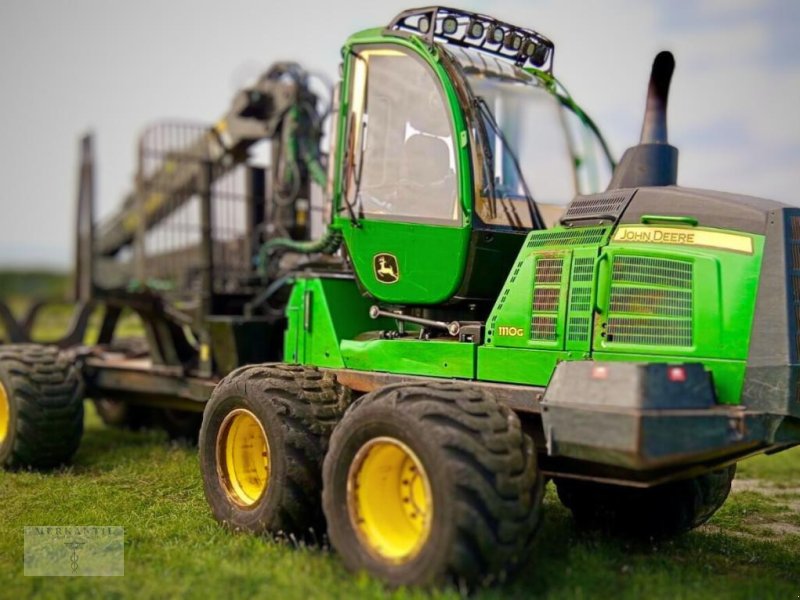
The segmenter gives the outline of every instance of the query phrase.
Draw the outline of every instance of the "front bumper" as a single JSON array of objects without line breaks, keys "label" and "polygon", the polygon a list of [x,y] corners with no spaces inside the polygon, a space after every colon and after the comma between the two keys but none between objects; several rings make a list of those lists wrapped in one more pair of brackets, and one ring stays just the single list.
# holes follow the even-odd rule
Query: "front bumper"
[{"label": "front bumper", "polygon": [[[702,464],[710,466],[724,463],[779,443],[777,432],[789,415],[716,404],[711,376],[700,364],[677,365],[573,361],[559,363],[542,400],[542,420],[548,458],[573,460],[638,473],[672,471]],[[783,445],[791,440],[781,439]]]}]

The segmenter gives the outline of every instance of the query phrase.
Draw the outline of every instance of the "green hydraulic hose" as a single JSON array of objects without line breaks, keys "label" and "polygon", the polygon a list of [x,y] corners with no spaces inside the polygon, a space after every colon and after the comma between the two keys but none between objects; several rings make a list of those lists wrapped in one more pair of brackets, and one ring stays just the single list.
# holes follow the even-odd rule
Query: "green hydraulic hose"
[{"label": "green hydraulic hose", "polygon": [[266,270],[269,256],[274,250],[282,249],[291,252],[301,254],[333,254],[338,250],[342,243],[343,237],[341,230],[335,229],[329,227],[324,236],[318,240],[306,241],[299,241],[288,238],[279,238],[271,240],[263,244],[258,252],[257,263],[258,269],[260,274],[266,274]]}]

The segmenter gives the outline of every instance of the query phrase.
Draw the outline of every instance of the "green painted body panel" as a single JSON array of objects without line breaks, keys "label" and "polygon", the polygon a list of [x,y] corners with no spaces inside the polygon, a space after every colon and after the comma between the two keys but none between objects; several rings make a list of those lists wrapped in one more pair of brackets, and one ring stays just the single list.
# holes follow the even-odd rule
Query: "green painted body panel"
[{"label": "green painted body panel", "polygon": [[340,340],[356,337],[362,332],[374,329],[393,327],[394,322],[386,319],[370,320],[368,313],[371,303],[360,294],[354,282],[348,279],[296,279],[286,310],[288,324],[284,342],[284,358],[289,362],[341,369],[346,366],[340,350]]},{"label": "green painted body panel", "polygon": [[[569,338],[567,325],[571,314],[570,303],[580,300],[583,305],[578,312],[580,316],[589,317],[593,298],[591,287],[594,275],[594,262],[601,245],[607,242],[610,229],[601,227],[589,227],[580,229],[557,228],[530,232],[514,266],[489,317],[485,342],[487,347],[584,351],[587,355],[589,350],[589,338],[582,342]],[[587,260],[591,263],[588,282],[579,282],[580,291],[589,290],[589,306],[584,298],[570,297],[571,274],[575,263],[578,276],[588,272],[582,267]],[[544,294],[534,296],[535,287]]]},{"label": "green painted body panel", "polygon": [[363,341],[343,340],[341,344],[341,352],[346,367],[351,369],[437,377],[475,379],[475,352],[476,346],[449,340],[422,340],[405,338],[394,340],[377,340]]},{"label": "green painted body panel", "polygon": [[[682,246],[635,244],[611,244],[603,250],[600,261],[597,304],[598,314],[595,320],[594,350],[600,352],[612,352],[667,355],[689,359],[719,359],[746,360],[748,351],[764,243],[763,236],[751,235],[754,251],[752,255],[708,248],[696,249]],[[608,342],[602,335],[602,325],[609,313],[611,266],[616,256],[631,256],[682,261],[692,266],[692,327],[691,344],[677,346]],[[668,287],[655,282],[650,287],[666,291]]]},{"label": "green painted body panel", "polygon": [[560,351],[493,347],[483,346],[478,348],[478,363],[477,376],[478,380],[541,386],[547,385],[558,362],[566,360],[572,360],[582,358],[572,353]]},{"label": "green painted body panel", "polygon": [[[351,258],[360,282],[371,295],[385,302],[399,304],[410,303],[438,304],[450,299],[460,286],[463,277],[469,240],[469,229],[373,220],[364,220],[360,228],[344,225],[345,239],[348,248],[352,249]],[[390,253],[397,259],[399,276],[395,283],[387,284],[378,279],[373,268],[374,256],[381,253]]]},{"label": "green painted body panel", "polygon": [[[712,373],[718,401],[727,404],[740,403],[764,242],[762,237],[753,235],[753,254],[674,245],[608,244],[610,229],[600,227],[571,230],[559,228],[530,233],[489,317],[484,346],[446,340],[390,339],[368,339],[367,332],[395,327],[391,319],[379,323],[368,318],[368,303],[351,280],[298,280],[287,311],[289,326],[286,339],[286,356],[307,364],[381,372],[547,386],[558,361],[585,360],[666,363],[700,363]],[[613,319],[635,322],[628,337],[644,336],[639,342],[615,339],[608,332],[626,330],[608,328]],[[653,305],[671,310],[666,316],[654,311]],[[684,337],[679,333],[687,321]]]}]

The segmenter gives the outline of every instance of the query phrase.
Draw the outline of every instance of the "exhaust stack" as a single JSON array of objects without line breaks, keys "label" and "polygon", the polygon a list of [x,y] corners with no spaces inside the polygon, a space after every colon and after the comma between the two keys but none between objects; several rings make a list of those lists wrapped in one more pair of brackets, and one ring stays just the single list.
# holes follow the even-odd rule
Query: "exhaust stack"
[{"label": "exhaust stack", "polygon": [[639,144],[626,150],[609,184],[608,190],[649,186],[662,186],[675,185],[677,181],[678,149],[668,143],[667,122],[666,118],[669,88],[675,65],[674,56],[669,51],[662,51],[654,59],[648,91],[646,109]]}]

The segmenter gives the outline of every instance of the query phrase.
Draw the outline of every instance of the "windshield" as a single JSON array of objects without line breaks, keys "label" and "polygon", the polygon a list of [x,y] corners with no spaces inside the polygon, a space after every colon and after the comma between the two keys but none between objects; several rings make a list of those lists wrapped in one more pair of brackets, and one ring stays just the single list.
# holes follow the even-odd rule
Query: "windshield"
[{"label": "windshield", "polygon": [[548,90],[533,76],[518,69],[498,75],[474,68],[465,69],[468,83],[475,98],[477,121],[474,134],[479,146],[480,176],[476,206],[478,216],[485,224],[518,228],[534,226],[528,196],[534,200],[546,224],[552,225],[568,202],[577,194],[595,193],[603,189],[610,179],[611,165],[600,140],[590,126],[573,111],[567,96],[559,97]]}]

